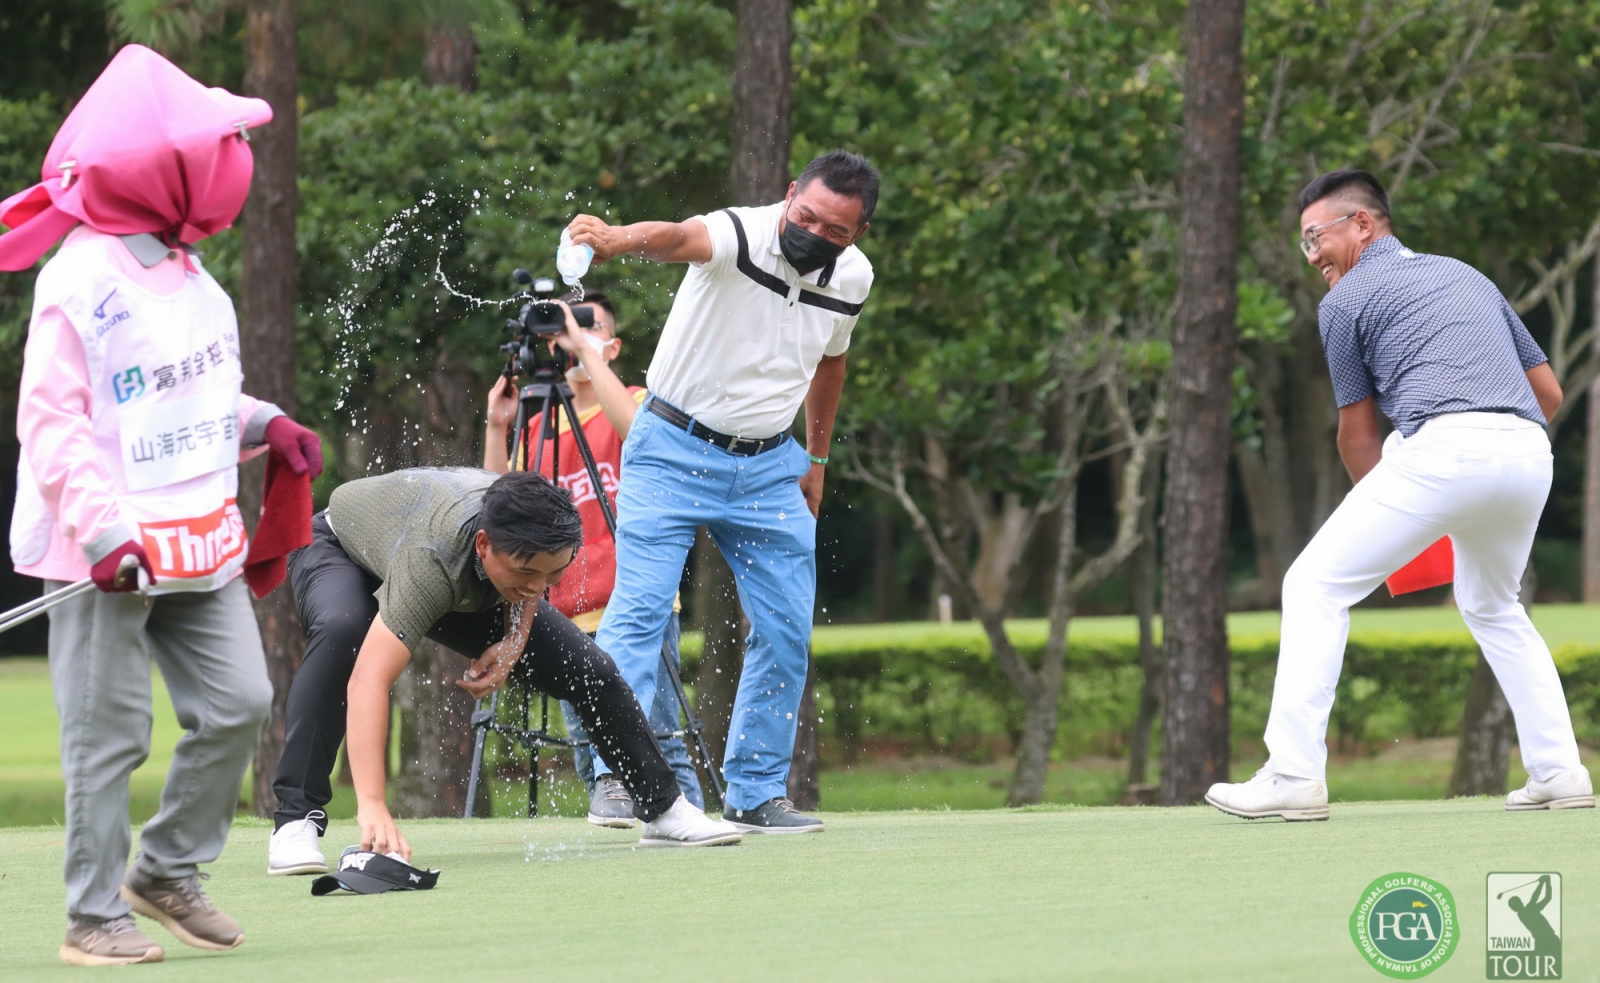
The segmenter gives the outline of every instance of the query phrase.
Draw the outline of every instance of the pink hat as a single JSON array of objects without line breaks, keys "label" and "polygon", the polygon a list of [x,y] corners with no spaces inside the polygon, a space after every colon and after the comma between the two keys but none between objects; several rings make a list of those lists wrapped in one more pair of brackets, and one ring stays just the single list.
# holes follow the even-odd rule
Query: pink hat
[{"label": "pink hat", "polygon": [[254,163],[245,135],[246,128],[270,122],[273,112],[264,100],[236,96],[220,88],[205,88],[154,51],[137,44],[123,47],[69,115],[49,148],[41,172],[42,182],[0,203],[0,222],[12,230],[0,236],[0,270],[27,270],[79,221],[110,234],[156,233],[170,244],[190,244],[230,226],[246,200]]}]

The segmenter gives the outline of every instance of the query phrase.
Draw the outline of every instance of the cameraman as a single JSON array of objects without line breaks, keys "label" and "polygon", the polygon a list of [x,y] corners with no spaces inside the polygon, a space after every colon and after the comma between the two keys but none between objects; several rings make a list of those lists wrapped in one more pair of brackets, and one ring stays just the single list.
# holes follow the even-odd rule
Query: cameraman
[{"label": "cameraman", "polygon": [[[650,395],[627,437],[628,479],[618,496],[617,582],[597,637],[646,706],[655,700],[661,640],[696,527],[704,523],[735,574],[742,606],[752,626],[723,763],[728,789],[724,817],[750,833],[805,833],[822,829],[821,821],[799,813],[785,795],[807,669],[815,590],[815,533],[833,424],[845,374],[845,352],[873,280],[871,264],[854,244],[865,231],[878,199],[879,175],[862,156],[834,150],[811,161],[780,202],[758,208],[731,208],[683,221],[612,226],[598,216],[580,215],[569,226],[572,242],[592,246],[596,264],[627,253],[655,261],[689,264],[648,372]],[[803,403],[806,420],[805,448],[788,435]]]},{"label": "cameraman", "polygon": [[[605,294],[590,290],[582,298],[566,297],[566,332],[552,342],[578,361],[566,373],[580,427],[591,449],[606,492],[615,507],[623,443],[645,389],[625,386],[608,364],[620,354],[615,306]],[[558,413],[558,440],[544,447],[544,460],[556,476],[556,483],[571,493],[583,520],[584,546],[560,583],[551,588],[548,601],[591,637],[598,626],[612,592],[615,575],[615,546],[568,421]],[[591,747],[574,748],[575,766],[590,796],[588,822],[623,829],[634,825],[633,804],[626,787],[612,775],[595,776]],[[484,469],[505,474],[511,467],[508,451],[518,408],[516,379],[500,378],[488,396]],[[696,806],[703,807],[702,791],[683,737],[661,740],[662,749],[685,796]],[[649,708],[649,722],[657,734],[679,730],[676,693],[662,685]],[[524,443],[515,450],[517,467],[531,469],[543,423],[542,415],[535,415],[526,426]],[[588,736],[570,702],[560,702],[569,735],[581,740]],[[679,619],[675,610],[667,625],[666,638],[670,657],[678,664]],[[567,306],[592,312],[592,325],[583,328]]]},{"label": "cameraman", "polygon": [[569,495],[537,474],[460,468],[413,468],[344,483],[332,493],[328,508],[313,519],[313,543],[291,554],[287,569],[308,642],[289,692],[284,749],[272,785],[279,803],[269,849],[269,875],[326,872],[316,840],[324,831],[336,751],[348,725],[348,755],[356,789],[362,848],[410,856],[386,806],[384,757],[390,716],[389,691],[424,636],[464,654],[481,653],[457,684],[478,699],[499,687],[513,669],[526,674],[529,684],[574,703],[598,746],[620,762],[620,775],[635,796],[635,814],[646,823],[640,843],[646,846],[706,846],[738,842],[737,831],[697,809],[682,796],[641,709],[610,658],[541,596],[559,582],[582,544],[582,521]]}]

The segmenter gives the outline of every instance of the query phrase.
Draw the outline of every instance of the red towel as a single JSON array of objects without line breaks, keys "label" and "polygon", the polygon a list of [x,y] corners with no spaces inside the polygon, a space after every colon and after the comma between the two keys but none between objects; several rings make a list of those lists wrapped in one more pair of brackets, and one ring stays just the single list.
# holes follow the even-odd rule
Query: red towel
[{"label": "red towel", "polygon": [[1443,537],[1410,562],[1388,578],[1387,583],[1391,596],[1427,589],[1452,582],[1454,562],[1453,547],[1449,537]]},{"label": "red towel", "polygon": [[279,454],[271,452],[267,464],[262,512],[244,570],[245,579],[257,598],[264,597],[283,581],[286,573],[286,556],[295,550],[312,543],[311,525],[312,511],[311,479],[309,474],[296,474]]}]

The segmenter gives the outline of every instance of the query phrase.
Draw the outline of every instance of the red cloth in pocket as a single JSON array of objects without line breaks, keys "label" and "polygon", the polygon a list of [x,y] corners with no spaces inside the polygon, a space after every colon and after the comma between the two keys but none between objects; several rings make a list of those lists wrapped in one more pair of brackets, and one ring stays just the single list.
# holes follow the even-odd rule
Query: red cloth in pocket
[{"label": "red cloth in pocket", "polygon": [[1392,597],[1453,582],[1454,564],[1453,546],[1449,537],[1444,537],[1430,546],[1410,562],[1390,576],[1386,582]]},{"label": "red cloth in pocket", "polygon": [[266,597],[286,576],[286,557],[295,550],[311,543],[312,496],[310,473],[296,474],[279,453],[271,452],[268,457],[262,512],[244,570],[245,579],[257,598]]}]

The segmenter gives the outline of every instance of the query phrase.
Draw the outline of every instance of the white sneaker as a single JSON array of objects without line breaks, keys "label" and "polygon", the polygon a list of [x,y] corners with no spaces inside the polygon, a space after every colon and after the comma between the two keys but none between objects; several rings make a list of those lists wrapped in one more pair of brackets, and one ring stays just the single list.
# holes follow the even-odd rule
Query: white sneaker
[{"label": "white sneaker", "polygon": [[1305,821],[1326,820],[1329,816],[1327,788],[1324,782],[1276,774],[1262,768],[1246,783],[1218,783],[1211,786],[1205,798],[1207,802],[1225,813],[1247,819],[1253,819],[1277,816],[1289,821]]},{"label": "white sneaker", "polygon": [[328,870],[324,857],[318,848],[319,829],[312,816],[326,821],[325,814],[317,809],[304,819],[287,823],[272,834],[269,845],[268,875],[325,874]]},{"label": "white sneaker", "polygon": [[1548,809],[1595,808],[1596,802],[1588,770],[1562,772],[1547,781],[1535,781],[1530,778],[1525,787],[1511,792],[1505,797],[1505,808],[1509,811],[1522,811]]},{"label": "white sneaker", "polygon": [[694,847],[738,844],[742,839],[742,833],[730,823],[708,816],[681,795],[667,811],[645,825],[639,842],[642,847]]}]

